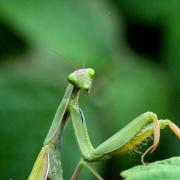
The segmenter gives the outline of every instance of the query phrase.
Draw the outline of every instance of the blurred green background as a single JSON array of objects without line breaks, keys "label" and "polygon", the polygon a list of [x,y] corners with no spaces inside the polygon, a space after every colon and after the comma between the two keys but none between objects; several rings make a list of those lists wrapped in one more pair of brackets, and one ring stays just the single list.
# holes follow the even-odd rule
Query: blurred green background
[{"label": "blurred green background", "polygon": [[[0,129],[0,179],[15,179],[22,180],[27,179],[28,175],[39,152],[58,105],[64,93],[68,83],[66,79],[67,75],[76,68],[80,68],[84,65],[95,69],[96,76],[91,93],[80,96],[80,104],[85,113],[92,143],[96,146],[143,112],[150,111],[156,112],[160,118],[167,118],[171,119],[180,126],[180,36],[180,1],[174,0],[170,1],[118,0],[82,0],[54,0],[50,1],[34,0],[27,1],[23,0],[0,0],[0,7],[0,120],[1,124]],[[80,155],[75,140],[71,123],[69,123],[64,134],[62,151],[64,175],[65,179],[69,179],[79,159]],[[140,155],[126,155],[98,163],[99,171],[105,179],[119,179],[119,173],[123,170],[131,167],[140,164]],[[150,161],[159,160],[180,155],[180,145],[177,138],[167,129],[162,131],[160,145],[156,152],[146,158]],[[83,170],[80,179],[95,179],[87,170]]]}]

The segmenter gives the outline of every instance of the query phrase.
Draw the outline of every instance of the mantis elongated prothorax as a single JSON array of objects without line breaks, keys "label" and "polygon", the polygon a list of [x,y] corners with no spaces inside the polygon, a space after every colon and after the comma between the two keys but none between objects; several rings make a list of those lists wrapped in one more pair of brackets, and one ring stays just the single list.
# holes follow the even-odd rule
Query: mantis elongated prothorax
[{"label": "mantis elongated prothorax", "polygon": [[95,75],[95,71],[90,68],[85,69],[80,69],[75,71],[68,76],[68,80],[70,84],[68,86],[64,96],[58,108],[51,126],[44,143],[42,150],[41,150],[30,175],[28,180],[44,180],[48,179],[55,180],[63,180],[60,154],[61,148],[61,143],[63,131],[66,124],[71,118],[76,138],[82,157],[78,164],[74,173],[71,179],[77,179],[80,173],[80,171],[83,167],[87,167],[95,176],[98,179],[103,179],[96,171],[92,165],[92,163],[119,155],[127,152],[134,151],[136,152],[138,145],[142,145],[144,141],[148,141],[153,135],[153,144],[142,154],[141,159],[142,163],[144,163],[144,158],[148,153],[152,153],[157,147],[159,143],[160,137],[160,129],[163,129],[168,126],[175,135],[180,139],[180,129],[173,123],[169,120],[158,120],[157,114],[150,112],[146,112],[142,114],[133,120],[123,128],[116,133],[111,137],[97,147],[96,148],[92,145],[89,137],[85,118],[82,110],[79,106],[79,97],[80,91],[84,92],[89,93],[92,85],[92,81]]}]

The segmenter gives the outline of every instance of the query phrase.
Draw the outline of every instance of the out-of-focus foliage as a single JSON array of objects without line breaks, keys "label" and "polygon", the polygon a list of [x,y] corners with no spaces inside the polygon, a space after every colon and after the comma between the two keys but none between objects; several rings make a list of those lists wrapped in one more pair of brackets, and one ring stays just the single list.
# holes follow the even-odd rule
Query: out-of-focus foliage
[{"label": "out-of-focus foliage", "polygon": [[142,180],[161,179],[165,180],[174,179],[179,179],[180,175],[180,157],[174,157],[172,158],[160,161],[158,161],[146,166],[142,165],[136,166],[132,168],[122,172],[121,175],[127,180],[135,180],[137,179]]},{"label": "out-of-focus foliage", "polygon": [[[66,77],[73,69],[72,64],[82,68],[83,64],[96,70],[96,76],[91,93],[80,97],[80,104],[85,113],[90,136],[95,147],[100,143],[125,125],[138,115],[146,111],[156,112],[160,118],[169,118],[179,125],[180,90],[179,86],[180,80],[179,72],[180,66],[179,61],[180,53],[180,15],[177,7],[173,1],[160,3],[153,0],[152,4],[142,1],[100,1],[77,0],[63,1],[56,0],[46,1],[0,0],[0,9],[0,98],[1,142],[0,149],[1,153],[0,158],[0,179],[27,179],[29,173],[37,156],[50,125],[57,107],[65,91],[67,84]],[[65,179],[69,179],[79,159],[80,155],[74,137],[70,122],[64,133],[62,154]],[[99,170],[105,179],[118,179],[120,171],[141,163],[139,155],[128,155],[101,163]],[[169,130],[165,130],[162,135],[159,147],[152,157],[151,161],[179,155],[180,144],[176,138]],[[88,171],[84,169],[81,179],[93,179]],[[66,60],[64,56],[72,61]],[[60,54],[58,56],[54,51]]]}]

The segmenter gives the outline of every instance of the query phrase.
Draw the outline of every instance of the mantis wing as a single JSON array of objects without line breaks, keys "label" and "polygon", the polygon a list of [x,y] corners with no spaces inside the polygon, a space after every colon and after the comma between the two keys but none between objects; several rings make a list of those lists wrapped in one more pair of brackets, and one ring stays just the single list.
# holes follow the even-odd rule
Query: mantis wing
[{"label": "mantis wing", "polygon": [[46,147],[43,147],[39,154],[37,159],[32,170],[30,175],[28,179],[29,180],[46,180],[48,175],[49,169],[49,150],[48,146],[44,146]]},{"label": "mantis wing", "polygon": [[59,150],[55,150],[55,151],[50,148],[49,147],[49,152],[50,166],[49,173],[48,175],[49,179],[54,180],[63,180],[63,176],[62,178],[63,172],[62,167],[61,165],[61,161],[60,152]]}]

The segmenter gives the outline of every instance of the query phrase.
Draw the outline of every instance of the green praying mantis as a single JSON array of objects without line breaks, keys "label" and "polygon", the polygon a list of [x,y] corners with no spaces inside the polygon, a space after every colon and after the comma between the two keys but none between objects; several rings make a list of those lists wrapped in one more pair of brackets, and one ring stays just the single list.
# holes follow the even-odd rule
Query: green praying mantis
[{"label": "green praying mantis", "polygon": [[151,112],[147,112],[142,114],[133,120],[126,126],[104,142],[95,148],[92,145],[88,133],[86,123],[83,112],[79,106],[79,96],[81,91],[89,93],[90,91],[95,74],[94,70],[90,68],[84,68],[75,71],[68,76],[69,85],[68,86],[64,96],[58,108],[53,121],[42,148],[39,154],[29,177],[29,180],[44,180],[48,179],[53,180],[62,180],[63,178],[62,174],[61,159],[61,144],[63,131],[66,124],[70,118],[71,118],[75,134],[79,148],[81,152],[82,157],[79,162],[71,179],[73,180],[77,179],[79,175],[82,168],[85,167],[91,171],[97,179],[102,180],[103,178],[98,174],[93,165],[93,162],[104,160],[112,157],[113,156],[120,155],[127,152],[135,150],[138,145],[147,140],[153,135],[153,144],[142,154],[141,158],[141,162],[144,163],[144,158],[148,153],[152,153],[157,147],[159,142],[160,136],[160,129],[163,129],[168,126],[180,139],[180,130],[174,123],[169,120],[159,120],[156,114]]}]

